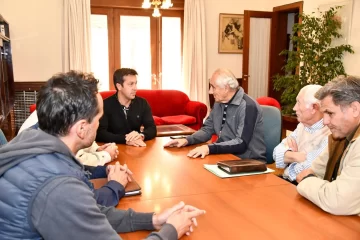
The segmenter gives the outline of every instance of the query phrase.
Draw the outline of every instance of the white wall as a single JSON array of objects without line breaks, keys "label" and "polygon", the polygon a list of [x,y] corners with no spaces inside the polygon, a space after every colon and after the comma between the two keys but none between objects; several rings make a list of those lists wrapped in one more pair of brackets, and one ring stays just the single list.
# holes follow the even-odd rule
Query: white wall
[{"label": "white wall", "polygon": [[[52,74],[62,71],[62,0],[0,0],[0,12],[7,20],[10,24],[11,31],[12,47],[15,81],[46,81]],[[234,13],[243,14],[244,10],[272,11],[273,7],[289,3],[296,2],[293,0],[224,0],[220,1],[210,0],[205,0],[206,21],[207,53],[207,67],[208,79],[214,70],[220,67],[225,67],[231,69],[237,78],[242,76],[242,54],[218,54],[219,13]],[[357,66],[360,61],[360,0],[354,0],[351,38],[349,42],[353,47],[356,53],[345,57],[344,61],[347,74],[360,75],[360,68]],[[344,0],[304,0],[304,12],[309,13],[315,11],[317,7],[321,4],[332,2],[341,2]]]},{"label": "white wall", "polygon": [[14,73],[15,81],[45,81],[50,78],[53,74],[62,71],[62,0],[0,0],[0,14],[9,22],[11,39]]},{"label": "white wall", "polygon": [[[218,54],[218,35],[219,27],[218,23],[219,13],[228,13],[243,14],[245,10],[272,11],[273,7],[296,2],[295,0],[275,0],[271,1],[261,0],[254,0],[250,1],[246,0],[225,0],[219,1],[205,0],[206,23],[207,47],[207,67],[208,79],[215,70],[220,67],[228,68],[233,71],[236,77],[242,77],[242,54]],[[360,62],[360,0],[354,0],[351,36],[349,43],[353,48],[356,54],[349,54],[345,56],[344,61],[345,69],[348,74],[356,75],[360,76],[360,68],[357,66]],[[331,3],[333,2],[338,3],[344,2],[344,0],[304,0],[304,13],[310,13],[316,11],[319,5]]]},{"label": "white wall", "polygon": [[276,4],[275,3],[279,0],[274,0],[270,1],[266,0],[223,0],[219,1],[211,0],[204,0],[205,2],[206,25],[207,53],[207,74],[209,79],[213,72],[218,68],[228,68],[234,73],[237,78],[242,77],[242,54],[219,54],[218,51],[219,17],[219,13],[224,13],[243,14],[245,10],[271,11]]}]

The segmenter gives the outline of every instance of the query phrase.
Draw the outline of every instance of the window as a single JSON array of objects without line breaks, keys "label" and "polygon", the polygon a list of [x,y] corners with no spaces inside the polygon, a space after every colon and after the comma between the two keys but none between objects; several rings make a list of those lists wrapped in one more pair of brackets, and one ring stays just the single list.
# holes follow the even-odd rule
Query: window
[{"label": "window", "polygon": [[92,7],[91,25],[92,33],[92,70],[94,74],[100,81],[100,90],[114,89],[112,77],[115,70],[123,67],[134,68],[138,73],[138,89],[175,89],[182,90],[181,74],[183,14],[183,10],[161,10],[162,17],[156,18],[151,16],[152,9],[112,8],[104,8]]},{"label": "window", "polygon": [[108,36],[107,15],[97,15],[93,14],[95,15],[91,15],[91,36],[92,34],[91,43],[91,68],[94,76],[100,80],[100,84],[99,89],[100,91],[109,90],[109,65],[108,42]]}]

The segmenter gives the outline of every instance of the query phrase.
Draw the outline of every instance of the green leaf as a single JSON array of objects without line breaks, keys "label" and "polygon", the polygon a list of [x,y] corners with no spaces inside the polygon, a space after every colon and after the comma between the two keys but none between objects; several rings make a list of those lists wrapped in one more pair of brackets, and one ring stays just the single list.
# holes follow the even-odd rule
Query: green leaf
[{"label": "green leaf", "polygon": [[342,60],[345,53],[354,54],[352,46],[347,44],[335,46],[331,45],[333,40],[342,37],[339,31],[341,27],[341,23],[337,20],[336,16],[337,12],[342,6],[331,7],[328,11],[322,12],[319,17],[314,16],[314,13],[310,14],[301,13],[298,17],[302,19],[302,23],[294,23],[292,30],[292,34],[290,38],[297,50],[295,51],[285,49],[278,54],[287,58],[286,62],[282,68],[284,74],[278,74],[273,76],[274,84],[275,91],[282,91],[281,100],[284,113],[291,113],[296,101],[296,97],[301,88],[309,84],[316,84],[323,85],[339,75],[346,75]]}]

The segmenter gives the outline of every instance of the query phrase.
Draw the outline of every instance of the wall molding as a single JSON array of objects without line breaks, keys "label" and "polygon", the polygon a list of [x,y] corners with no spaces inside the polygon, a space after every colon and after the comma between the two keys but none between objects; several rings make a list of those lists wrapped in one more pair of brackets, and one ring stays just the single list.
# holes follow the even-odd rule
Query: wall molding
[{"label": "wall molding", "polygon": [[14,82],[14,85],[15,91],[39,91],[40,89],[46,82]]}]

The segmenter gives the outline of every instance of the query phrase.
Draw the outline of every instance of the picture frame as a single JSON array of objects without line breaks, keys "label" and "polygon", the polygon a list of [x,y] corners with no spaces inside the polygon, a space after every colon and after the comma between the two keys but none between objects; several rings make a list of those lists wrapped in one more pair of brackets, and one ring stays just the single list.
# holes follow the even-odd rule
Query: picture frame
[{"label": "picture frame", "polygon": [[243,36],[244,18],[244,14],[237,14],[219,13],[219,28],[218,49],[218,53],[238,53],[243,54]]}]

